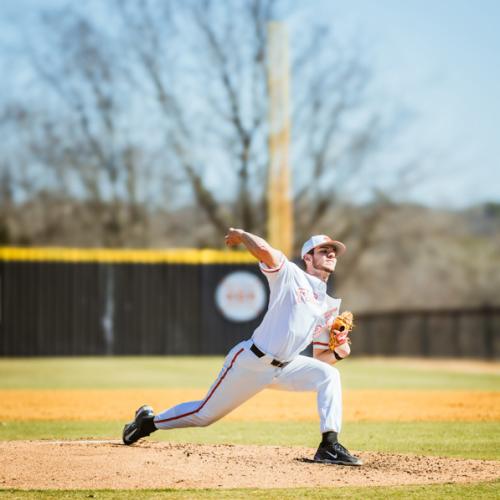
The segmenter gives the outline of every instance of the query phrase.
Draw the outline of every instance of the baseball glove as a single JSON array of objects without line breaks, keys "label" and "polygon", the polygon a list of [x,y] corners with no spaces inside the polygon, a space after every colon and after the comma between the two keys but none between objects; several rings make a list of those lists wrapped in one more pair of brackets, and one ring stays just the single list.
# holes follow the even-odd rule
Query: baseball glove
[{"label": "baseball glove", "polygon": [[[346,342],[351,343],[350,339],[348,335],[352,330],[354,325],[353,320],[353,313],[349,311],[345,311],[336,317],[330,329],[329,334],[330,335],[329,342],[329,347],[332,352],[338,346]],[[337,335],[333,332],[336,330],[341,332],[341,335]]]}]

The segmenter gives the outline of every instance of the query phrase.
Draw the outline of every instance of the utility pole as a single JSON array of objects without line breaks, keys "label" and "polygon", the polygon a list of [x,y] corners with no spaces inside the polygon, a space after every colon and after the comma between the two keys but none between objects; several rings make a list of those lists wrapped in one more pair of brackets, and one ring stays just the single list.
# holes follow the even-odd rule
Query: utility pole
[{"label": "utility pole", "polygon": [[268,189],[267,193],[268,201],[267,239],[272,246],[281,250],[291,259],[293,248],[293,202],[291,192],[291,181],[289,159],[290,131],[289,102],[289,73],[288,36],[286,26],[283,22],[269,22],[268,29],[268,70],[269,120],[269,152],[270,162],[268,176]]}]

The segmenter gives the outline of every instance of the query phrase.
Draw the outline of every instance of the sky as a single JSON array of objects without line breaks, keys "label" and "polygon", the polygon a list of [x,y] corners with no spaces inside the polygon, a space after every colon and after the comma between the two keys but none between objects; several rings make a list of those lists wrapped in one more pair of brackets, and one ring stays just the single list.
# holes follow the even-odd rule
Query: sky
[{"label": "sky", "polygon": [[406,137],[405,147],[410,151],[414,148],[442,159],[429,175],[429,182],[424,182],[412,195],[416,200],[431,204],[459,207],[486,201],[500,202],[500,142],[498,122],[500,115],[500,2],[496,0],[342,0],[322,0],[301,8],[295,19],[319,19],[334,26],[342,39],[351,40],[357,37],[370,52],[375,73],[376,93],[390,101],[398,100],[410,109],[414,116],[414,123]]},{"label": "sky", "polygon": [[[500,116],[500,1],[494,0],[325,0],[293,0],[294,13],[286,19],[293,28],[302,23],[320,22],[332,25],[342,41],[359,40],[367,49],[374,72],[373,95],[382,102],[401,103],[412,112],[413,121],[402,142],[395,142],[395,148],[404,148],[408,154],[433,156],[432,169],[426,180],[411,192],[411,199],[426,204],[458,208],[487,201],[500,202],[500,144],[497,121]],[[28,32],[38,8],[61,4],[61,0],[1,0],[0,5],[0,52],[0,58],[5,55],[6,47],[16,36]]]}]

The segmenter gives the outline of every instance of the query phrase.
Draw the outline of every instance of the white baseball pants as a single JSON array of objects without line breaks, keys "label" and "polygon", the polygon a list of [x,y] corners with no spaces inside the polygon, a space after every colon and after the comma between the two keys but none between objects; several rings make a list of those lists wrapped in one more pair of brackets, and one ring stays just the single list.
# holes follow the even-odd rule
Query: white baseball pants
[{"label": "white baseball pants", "polygon": [[340,432],[342,420],[342,401],[340,375],[336,368],[316,359],[300,355],[283,368],[279,368],[270,364],[273,359],[268,356],[258,358],[250,349],[253,341],[247,340],[238,344],[230,351],[218,376],[203,400],[181,403],[155,416],[154,422],[157,429],[166,429],[207,426],[223,417],[257,393],[266,388],[294,391],[316,391],[321,432],[333,431]]}]

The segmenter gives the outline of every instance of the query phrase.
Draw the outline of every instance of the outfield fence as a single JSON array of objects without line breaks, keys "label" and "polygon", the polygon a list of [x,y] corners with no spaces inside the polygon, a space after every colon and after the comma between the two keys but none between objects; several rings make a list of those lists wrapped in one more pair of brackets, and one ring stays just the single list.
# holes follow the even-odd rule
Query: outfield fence
[{"label": "outfield fence", "polygon": [[[268,295],[266,279],[259,271],[254,258],[245,252],[185,249],[160,251],[152,250],[46,249],[0,248],[0,356],[222,354],[237,342],[248,337],[260,322],[265,311]],[[500,350],[500,307],[486,307],[467,310],[398,311],[381,313],[357,313],[353,340],[355,354],[374,355],[445,356],[496,359]]]},{"label": "outfield fence", "polygon": [[382,312],[364,313],[357,315],[357,325],[352,335],[355,342],[356,352],[368,355],[443,357],[468,357],[488,359],[497,359],[500,353],[500,307],[485,305],[477,308],[461,309],[457,308],[418,310],[403,310]]}]

